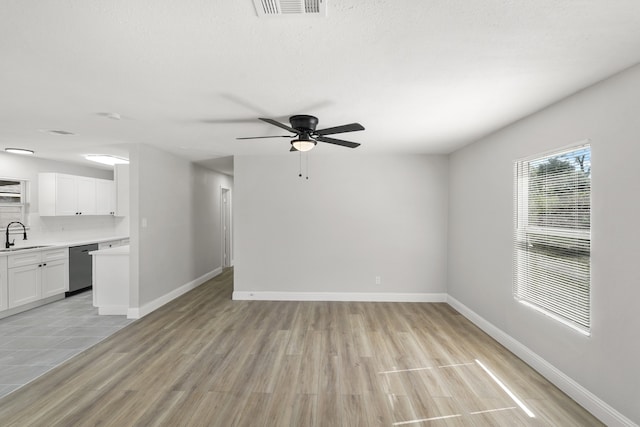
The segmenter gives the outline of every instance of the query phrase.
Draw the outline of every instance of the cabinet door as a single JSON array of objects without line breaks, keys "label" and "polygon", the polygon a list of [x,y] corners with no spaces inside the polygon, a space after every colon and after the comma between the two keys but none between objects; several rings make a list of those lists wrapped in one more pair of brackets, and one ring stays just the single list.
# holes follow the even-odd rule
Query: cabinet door
[{"label": "cabinet door", "polygon": [[76,215],[78,211],[78,198],[76,177],[72,175],[57,174],[55,178],[56,179],[55,192],[55,215]]},{"label": "cabinet door", "polygon": [[115,206],[115,189],[114,182],[110,180],[96,179],[96,215],[114,215],[115,211],[114,204]]},{"label": "cabinet door", "polygon": [[5,310],[8,308],[7,296],[8,292],[7,285],[7,256],[0,256],[0,311]]},{"label": "cabinet door", "polygon": [[8,307],[13,308],[40,299],[41,291],[40,285],[41,281],[41,267],[37,264],[8,269]]},{"label": "cabinet door", "polygon": [[96,183],[94,178],[76,176],[77,190],[77,197],[78,205],[77,203],[78,212],[83,215],[92,215],[96,214]]},{"label": "cabinet door", "polygon": [[68,271],[68,264],[66,259],[63,260],[49,261],[42,263],[41,271],[42,298],[45,298],[63,293],[69,290]]}]

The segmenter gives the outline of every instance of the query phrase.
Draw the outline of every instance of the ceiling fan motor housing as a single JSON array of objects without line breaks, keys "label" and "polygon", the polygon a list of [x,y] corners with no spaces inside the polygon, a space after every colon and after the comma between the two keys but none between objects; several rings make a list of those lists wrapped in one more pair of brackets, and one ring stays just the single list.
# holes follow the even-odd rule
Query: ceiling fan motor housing
[{"label": "ceiling fan motor housing", "polygon": [[308,115],[295,115],[291,116],[289,120],[292,128],[302,131],[308,131],[308,133],[314,132],[318,123],[318,119],[316,117]]},{"label": "ceiling fan motor housing", "polygon": [[[317,141],[345,147],[355,148],[361,145],[358,143],[326,136],[339,133],[360,131],[365,129],[360,123],[353,123],[316,130],[317,125],[319,121],[316,116],[306,115],[294,115],[289,118],[290,127],[273,119],[267,118],[260,118],[258,119],[272,125],[296,134],[295,139],[291,141],[293,146],[292,150],[306,151],[316,145]],[[282,137],[292,137],[287,135],[280,135],[276,136],[266,136],[239,138],[237,139],[279,138]],[[304,147],[311,147],[306,150],[302,149]]]}]

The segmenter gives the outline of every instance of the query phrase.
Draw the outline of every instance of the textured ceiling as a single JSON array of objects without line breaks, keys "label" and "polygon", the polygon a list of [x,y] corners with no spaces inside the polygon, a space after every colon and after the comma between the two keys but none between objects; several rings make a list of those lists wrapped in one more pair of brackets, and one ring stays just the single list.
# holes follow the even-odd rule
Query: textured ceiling
[{"label": "textured ceiling", "polygon": [[[320,118],[319,128],[359,121],[367,130],[341,136],[363,144],[358,150],[415,153],[447,153],[640,61],[640,2],[636,0],[434,0],[430,1],[352,0],[328,0],[328,17],[292,16],[258,18],[252,0],[108,0],[1,0],[0,9],[0,148],[15,146],[34,149],[40,157],[80,161],[80,154],[94,152],[126,153],[126,142],[154,145],[196,162],[228,155],[288,153],[288,139],[234,140],[241,136],[284,135],[279,129],[257,120],[261,116],[286,121],[291,114],[313,114]],[[315,149],[335,153],[348,149],[323,143]],[[75,135],[52,135],[44,130],[66,130]],[[114,120],[98,113],[118,113],[122,119]]]}]

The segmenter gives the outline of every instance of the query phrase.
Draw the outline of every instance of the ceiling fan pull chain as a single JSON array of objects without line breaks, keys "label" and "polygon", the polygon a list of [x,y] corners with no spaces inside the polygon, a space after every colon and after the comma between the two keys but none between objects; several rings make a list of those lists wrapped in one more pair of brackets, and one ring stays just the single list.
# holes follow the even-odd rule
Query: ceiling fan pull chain
[{"label": "ceiling fan pull chain", "polygon": [[299,152],[299,177],[302,177],[302,153],[301,151],[297,151]]},{"label": "ceiling fan pull chain", "polygon": [[305,153],[306,163],[306,180],[310,179],[309,178],[309,154],[307,153]]}]

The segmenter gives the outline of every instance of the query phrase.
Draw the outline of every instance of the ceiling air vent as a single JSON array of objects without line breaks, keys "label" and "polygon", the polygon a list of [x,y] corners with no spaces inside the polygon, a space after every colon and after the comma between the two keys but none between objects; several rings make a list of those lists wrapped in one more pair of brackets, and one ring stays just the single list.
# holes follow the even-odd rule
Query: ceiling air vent
[{"label": "ceiling air vent", "polygon": [[295,15],[305,15],[326,16],[326,4],[327,0],[253,0],[259,17],[270,16]]}]

